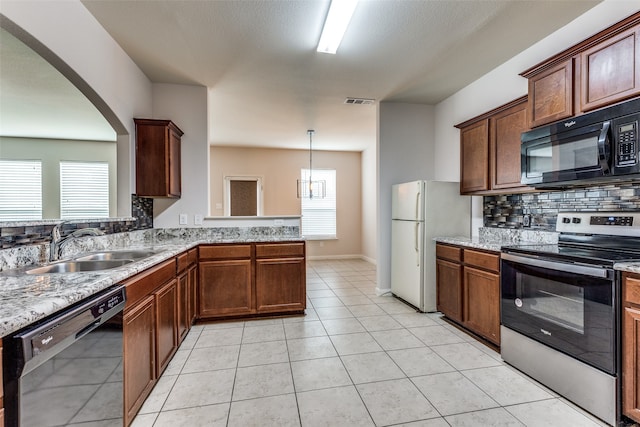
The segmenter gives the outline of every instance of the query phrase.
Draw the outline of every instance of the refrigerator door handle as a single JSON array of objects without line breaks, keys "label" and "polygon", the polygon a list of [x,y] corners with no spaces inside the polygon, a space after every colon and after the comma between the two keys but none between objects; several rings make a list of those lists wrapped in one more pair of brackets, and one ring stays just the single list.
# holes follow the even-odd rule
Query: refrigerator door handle
[{"label": "refrigerator door handle", "polygon": [[421,194],[419,190],[416,194],[415,209],[415,215],[414,219],[416,220],[420,220],[419,215],[419,210],[420,194]]},{"label": "refrigerator door handle", "polygon": [[419,229],[420,223],[416,223],[414,233],[415,241],[416,261],[416,265],[420,267],[420,261],[419,240]]}]

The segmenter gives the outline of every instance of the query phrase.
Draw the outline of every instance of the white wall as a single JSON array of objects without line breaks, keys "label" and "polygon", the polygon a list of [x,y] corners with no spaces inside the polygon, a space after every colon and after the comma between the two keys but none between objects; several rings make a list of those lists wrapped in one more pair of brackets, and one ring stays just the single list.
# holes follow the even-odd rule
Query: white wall
[{"label": "white wall", "polygon": [[152,110],[151,83],[131,59],[78,0],[52,2],[4,0],[0,4],[0,18],[2,25],[20,38],[24,42],[46,59],[82,91],[106,118],[118,134],[118,216],[129,216],[131,211],[131,195],[135,188],[132,162],[134,157],[134,117],[150,117]]},{"label": "white wall", "polygon": [[378,196],[377,205],[377,277],[378,289],[381,293],[390,289],[390,256],[391,234],[391,184],[423,179],[434,179],[434,106],[400,103],[389,103],[381,102],[378,107],[377,152],[377,192]]},{"label": "white wall", "polygon": [[361,157],[361,192],[362,196],[361,219],[361,250],[363,258],[373,263],[377,263],[377,241],[376,237],[377,233],[377,180],[376,175],[377,165],[376,148],[371,148],[362,152]]},{"label": "white wall", "polygon": [[154,199],[154,227],[173,227],[184,226],[179,224],[179,214],[184,213],[188,215],[188,226],[194,226],[194,214],[207,216],[209,211],[208,201],[209,187],[209,149],[207,135],[207,87],[169,84],[153,84],[153,118],[160,119],[171,119],[184,133],[181,140],[181,180],[182,194],[180,199]]},{"label": "white wall", "polygon": [[[632,14],[640,10],[640,3],[636,1],[605,0],[564,27],[519,54],[445,100],[435,106],[435,180],[459,180],[459,131],[454,125],[504,104],[527,93],[527,79],[518,75],[523,71],[602,30]],[[474,197],[472,213],[473,217],[472,226],[473,234],[477,234],[477,228],[483,225],[482,212],[482,197]]]}]

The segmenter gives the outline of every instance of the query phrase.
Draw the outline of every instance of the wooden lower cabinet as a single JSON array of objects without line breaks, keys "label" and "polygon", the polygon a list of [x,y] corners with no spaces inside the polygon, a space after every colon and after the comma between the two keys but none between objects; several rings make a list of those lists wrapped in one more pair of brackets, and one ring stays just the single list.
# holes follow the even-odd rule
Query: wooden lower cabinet
[{"label": "wooden lower cabinet", "polygon": [[[139,410],[177,350],[179,343],[180,305],[184,297],[183,290],[179,285],[180,281],[177,276],[177,264],[175,257],[152,267],[126,281],[127,303],[123,315],[123,369],[124,391],[124,427],[129,425]],[[193,322],[189,322],[180,324],[187,329],[180,332],[185,336]],[[189,291],[188,284],[185,289]]]},{"label": "wooden lower cabinet", "polygon": [[124,426],[129,425],[141,407],[154,385],[157,378],[156,373],[156,339],[155,326],[156,322],[155,295],[150,295],[134,306],[125,310],[123,318],[123,335],[124,369],[123,373],[124,389]]},{"label": "wooden lower cabinet", "polygon": [[500,295],[499,254],[437,243],[436,248],[436,257],[437,308],[446,317],[494,344],[500,346]]},{"label": "wooden lower cabinet", "polygon": [[463,270],[463,299],[464,311],[463,322],[467,327],[496,345],[500,345],[500,278],[499,274],[481,270],[471,267],[465,266]]},{"label": "wooden lower cabinet", "polygon": [[282,259],[256,259],[256,312],[261,313],[291,311],[304,311],[306,302],[306,287],[299,284],[305,283],[306,271],[304,258],[286,258]]},{"label": "wooden lower cabinet", "polygon": [[453,262],[441,259],[436,259],[436,266],[437,294],[437,309],[449,318],[458,322],[462,322],[462,266],[458,263]]},{"label": "wooden lower cabinet", "polygon": [[246,317],[272,314],[303,313],[306,306],[306,283],[305,242],[286,242],[284,243],[265,243],[202,245],[199,250],[198,301],[198,309],[197,318],[202,319],[214,319],[234,317]]},{"label": "wooden lower cabinet", "polygon": [[199,266],[200,271],[198,300],[199,304],[199,318],[212,318],[224,316],[249,314],[253,312],[252,269],[252,262],[249,258],[244,260],[230,260],[201,262]]},{"label": "wooden lower cabinet", "polygon": [[175,279],[164,285],[154,293],[156,313],[156,346],[157,350],[156,354],[157,378],[161,375],[177,350],[178,346],[177,330],[178,324],[178,301],[177,280]]},{"label": "wooden lower cabinet", "polygon": [[640,423],[640,275],[625,273],[623,277],[623,300],[622,341],[622,406],[623,414],[633,420]]},{"label": "wooden lower cabinet", "polygon": [[189,296],[188,313],[189,325],[192,325],[195,321],[197,317],[198,291],[198,268],[197,264],[193,264],[188,270],[188,288]]},{"label": "wooden lower cabinet", "polygon": [[177,281],[178,299],[178,312],[177,316],[178,328],[178,341],[180,344],[188,332],[191,323],[190,318],[190,291],[188,270],[179,275]]}]

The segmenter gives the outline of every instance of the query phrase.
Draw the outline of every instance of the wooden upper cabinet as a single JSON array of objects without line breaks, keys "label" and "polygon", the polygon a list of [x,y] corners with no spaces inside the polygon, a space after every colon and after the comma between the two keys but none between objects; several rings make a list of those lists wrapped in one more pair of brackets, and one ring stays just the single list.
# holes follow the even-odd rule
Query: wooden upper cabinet
[{"label": "wooden upper cabinet", "polygon": [[513,106],[490,117],[490,152],[492,157],[490,163],[491,189],[498,189],[524,187],[521,183],[521,133],[528,129],[527,104],[527,98],[523,97]]},{"label": "wooden upper cabinet", "polygon": [[134,119],[136,127],[136,195],[143,197],[156,197],[179,198],[181,194],[181,138],[183,133],[174,123],[169,120]]},{"label": "wooden upper cabinet", "polygon": [[609,105],[640,94],[640,27],[635,27],[623,32],[612,38],[585,51],[580,55],[581,63],[581,108],[583,112]]},{"label": "wooden upper cabinet", "polygon": [[489,121],[486,119],[460,128],[460,154],[461,158],[460,171],[460,194],[467,194],[479,191],[485,191],[489,189]]},{"label": "wooden upper cabinet", "polygon": [[530,125],[535,127],[561,120],[599,108],[605,107],[624,100],[640,95],[640,12],[627,18],[540,63],[521,73],[529,82],[528,86]]},{"label": "wooden upper cabinet", "polygon": [[529,78],[529,100],[530,122],[532,127],[534,127],[571,117],[574,113],[573,106],[573,59],[570,59]]},{"label": "wooden upper cabinet", "polygon": [[521,133],[529,130],[527,96],[524,96],[488,112],[455,126],[460,129],[460,154],[461,158],[460,181],[460,194],[492,194],[503,193],[506,188],[511,192],[521,192],[530,188],[521,184],[521,172],[520,168],[521,160]]}]

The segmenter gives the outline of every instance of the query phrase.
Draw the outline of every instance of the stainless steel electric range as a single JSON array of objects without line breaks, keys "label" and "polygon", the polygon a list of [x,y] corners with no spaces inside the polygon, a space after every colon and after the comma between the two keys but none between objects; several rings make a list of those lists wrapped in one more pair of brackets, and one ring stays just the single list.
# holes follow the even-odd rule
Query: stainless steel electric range
[{"label": "stainless steel electric range", "polygon": [[621,310],[620,272],[613,269],[615,262],[640,261],[640,213],[628,212],[563,212],[558,215],[556,229],[560,233],[558,245],[523,245],[503,247],[501,261],[501,355],[504,360],[608,423],[615,425],[620,421],[620,340]]}]

